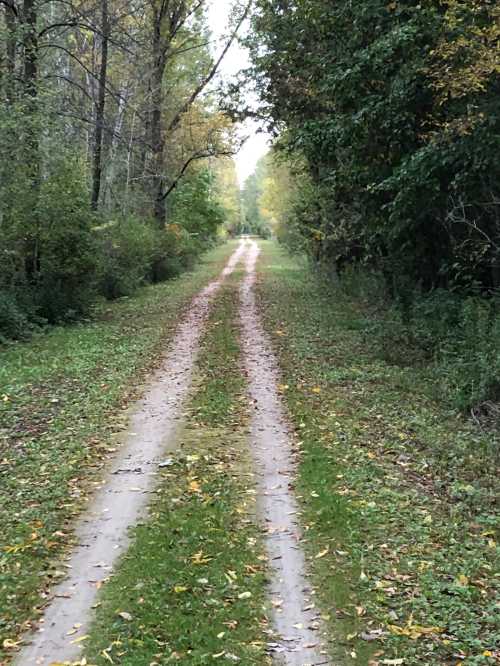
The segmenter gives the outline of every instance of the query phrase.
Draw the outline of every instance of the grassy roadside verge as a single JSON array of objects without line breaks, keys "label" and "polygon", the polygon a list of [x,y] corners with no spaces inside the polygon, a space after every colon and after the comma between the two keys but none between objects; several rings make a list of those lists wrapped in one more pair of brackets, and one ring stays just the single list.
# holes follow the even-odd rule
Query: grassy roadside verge
[{"label": "grassy roadside verge", "polygon": [[173,456],[173,465],[161,471],[160,485],[151,506],[148,520],[134,530],[132,545],[118,566],[115,574],[104,588],[87,649],[89,663],[101,666],[112,663],[128,666],[148,666],[172,663],[184,663],[193,666],[210,663],[267,664],[265,634],[267,620],[263,610],[265,590],[265,573],[258,529],[252,516],[255,492],[246,438],[246,406],[245,385],[239,366],[236,277],[232,276],[222,289],[210,317],[197,366],[199,374],[186,425],[180,436],[180,451]]},{"label": "grassy roadside verge", "polygon": [[173,281],[144,289],[136,297],[101,307],[93,321],[72,327],[56,329],[27,343],[16,344],[0,350],[0,520],[2,527],[0,542],[0,663],[12,654],[19,636],[39,614],[47,586],[59,576],[55,563],[71,540],[71,520],[83,505],[85,497],[113,449],[110,435],[124,425],[119,421],[122,409],[137,390],[141,379],[158,361],[161,352],[175,328],[182,310],[194,294],[219,272],[235,245],[228,244],[209,253],[194,272]]},{"label": "grassy roadside verge", "polygon": [[367,322],[361,307],[330,287],[330,291],[296,261],[289,258],[274,245],[266,242],[260,268],[259,296],[267,329],[275,344],[283,374],[283,392],[303,452],[296,489],[301,498],[312,571],[325,613],[331,616],[331,631],[335,641],[335,663],[361,663],[401,665],[490,664],[498,662],[500,638],[498,627],[499,553],[495,531],[498,521],[495,491],[499,488],[487,435],[428,397],[424,378],[414,371],[390,366],[376,358],[362,334]]}]

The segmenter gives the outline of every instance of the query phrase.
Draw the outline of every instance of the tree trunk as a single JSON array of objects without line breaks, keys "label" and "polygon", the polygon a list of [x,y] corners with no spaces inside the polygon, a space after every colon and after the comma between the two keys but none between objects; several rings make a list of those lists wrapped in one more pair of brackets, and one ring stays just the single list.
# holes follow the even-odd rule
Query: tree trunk
[{"label": "tree trunk", "polygon": [[93,155],[92,191],[91,200],[91,204],[93,211],[98,209],[102,175],[102,159],[103,137],[105,114],[106,92],[108,59],[109,37],[110,29],[108,9],[108,0],[101,0],[101,29],[102,33],[101,40],[101,60],[99,73],[98,92],[98,98],[96,108],[96,122]]},{"label": "tree trunk", "polygon": [[26,274],[29,281],[33,283],[37,281],[40,268],[39,246],[40,242],[40,222],[37,210],[40,182],[39,130],[40,125],[38,103],[38,40],[36,0],[24,0],[22,21],[23,25],[23,89],[26,102],[25,137],[23,144],[24,156],[29,182],[30,207],[32,211],[30,227],[27,231],[26,238],[25,263]]},{"label": "tree trunk", "polygon": [[165,142],[164,129],[162,125],[163,87],[163,80],[166,63],[166,48],[161,34],[162,22],[159,18],[155,21],[153,41],[153,61],[150,122],[151,128],[152,169],[151,180],[151,191],[153,206],[153,216],[158,227],[162,229],[165,224],[166,209],[164,196],[165,182],[165,167],[164,156]]},{"label": "tree trunk", "polygon": [[16,18],[15,9],[12,3],[8,3],[4,5],[6,36],[5,45],[5,67],[2,62],[2,68],[3,87],[5,98],[8,103],[12,103],[13,99],[13,89],[16,61]]}]

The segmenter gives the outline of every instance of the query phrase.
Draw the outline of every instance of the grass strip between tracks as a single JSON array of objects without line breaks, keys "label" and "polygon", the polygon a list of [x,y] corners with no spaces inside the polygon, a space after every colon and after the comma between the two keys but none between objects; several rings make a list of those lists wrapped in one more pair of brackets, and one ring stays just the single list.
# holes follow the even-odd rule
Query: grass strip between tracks
[{"label": "grass strip between tracks", "polygon": [[211,663],[218,660],[222,663],[269,664],[265,651],[268,623],[263,607],[265,599],[265,561],[254,516],[255,491],[247,440],[247,399],[239,359],[236,275],[230,278],[217,297],[202,344],[194,396],[188,411],[187,423],[180,434],[179,449],[172,457],[172,465],[161,470],[161,481],[146,522],[134,529],[132,546],[122,559],[115,574],[104,587],[94,626],[88,644],[88,662],[100,666],[114,662],[123,666],[147,666],[177,662],[193,665]]}]

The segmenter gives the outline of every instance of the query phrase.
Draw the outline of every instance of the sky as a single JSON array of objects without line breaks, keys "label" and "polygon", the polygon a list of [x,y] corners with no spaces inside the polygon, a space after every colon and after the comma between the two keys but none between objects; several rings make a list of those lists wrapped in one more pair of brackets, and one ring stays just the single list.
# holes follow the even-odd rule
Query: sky
[{"label": "sky", "polygon": [[[235,158],[236,165],[240,187],[244,182],[253,172],[258,160],[269,150],[269,136],[258,132],[258,126],[254,121],[248,120],[241,127],[240,131],[245,136],[249,137],[243,147]],[[220,39],[227,33],[227,26],[231,6],[234,0],[212,0],[209,4],[209,23],[215,40],[214,54],[218,53],[224,46],[224,41]],[[249,57],[247,51],[238,44],[234,43],[221,65],[220,76],[227,80],[249,65]]]}]

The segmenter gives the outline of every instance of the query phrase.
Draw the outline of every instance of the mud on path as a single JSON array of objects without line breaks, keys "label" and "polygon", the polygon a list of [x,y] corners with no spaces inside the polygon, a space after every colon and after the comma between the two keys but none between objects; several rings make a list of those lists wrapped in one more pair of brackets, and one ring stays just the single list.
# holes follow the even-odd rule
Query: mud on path
[{"label": "mud on path", "polygon": [[320,622],[306,575],[305,557],[300,545],[301,534],[297,519],[298,507],[291,488],[295,472],[291,436],[280,399],[277,384],[277,363],[260,320],[254,294],[255,268],[259,253],[258,245],[252,241],[246,260],[246,276],[241,287],[241,313],[244,365],[248,378],[250,395],[255,407],[250,438],[260,480],[258,492],[260,511],[265,522],[266,544],[272,572],[271,603],[274,609],[274,625],[279,638],[268,646],[278,662],[290,666],[315,666],[330,664],[325,651],[321,646]]},{"label": "mud on path", "polygon": [[212,282],[192,301],[189,312],[180,325],[160,369],[153,375],[143,397],[134,408],[127,436],[112,463],[108,473],[76,528],[77,545],[65,564],[69,573],[66,579],[52,590],[51,597],[37,632],[28,638],[29,643],[17,656],[15,663],[19,666],[48,666],[55,662],[70,662],[81,658],[85,638],[92,616],[92,609],[100,586],[108,578],[117,559],[128,546],[128,529],[140,520],[147,505],[149,493],[154,491],[157,471],[167,451],[175,446],[177,429],[181,418],[183,405],[190,389],[193,369],[200,341],[212,301],[224,280],[234,269],[247,250],[243,241],[233,254],[218,279]]}]

